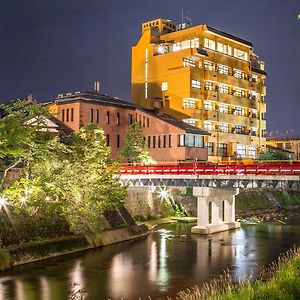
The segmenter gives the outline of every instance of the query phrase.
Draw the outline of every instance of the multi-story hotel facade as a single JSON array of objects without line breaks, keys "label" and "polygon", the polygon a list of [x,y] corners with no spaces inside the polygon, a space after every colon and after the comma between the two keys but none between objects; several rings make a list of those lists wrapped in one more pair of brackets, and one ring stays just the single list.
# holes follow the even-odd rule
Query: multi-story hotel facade
[{"label": "multi-story hotel facade", "polygon": [[266,142],[265,136],[266,124],[266,105],[265,101],[266,91],[264,64],[253,51],[253,47],[250,42],[205,25],[189,27],[184,24],[177,26],[168,20],[159,19],[142,24],[142,34],[138,42],[132,49],[132,98],[133,102],[146,108],[152,108],[161,104],[165,113],[204,130],[210,131],[211,135],[205,137],[205,144],[208,150],[210,160],[227,160],[239,158],[256,158],[258,153],[265,150]]},{"label": "multi-story hotel facade", "polygon": [[45,103],[53,115],[73,130],[78,131],[82,126],[92,123],[103,129],[106,137],[107,144],[111,149],[111,157],[115,158],[125,145],[125,138],[129,124],[138,123],[142,126],[143,133],[151,155],[157,163],[175,163],[187,161],[207,161],[208,155],[207,150],[204,146],[204,137],[209,133],[162,113],[161,109],[153,110],[143,108],[118,98],[92,92],[77,92],[75,93],[59,94],[57,98],[51,101]]}]

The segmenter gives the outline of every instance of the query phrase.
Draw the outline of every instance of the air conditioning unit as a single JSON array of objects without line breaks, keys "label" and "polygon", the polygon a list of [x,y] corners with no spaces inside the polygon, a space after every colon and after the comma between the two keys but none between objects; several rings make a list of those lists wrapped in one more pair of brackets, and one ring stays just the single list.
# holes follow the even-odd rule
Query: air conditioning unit
[{"label": "air conditioning unit", "polygon": [[57,97],[58,99],[63,98],[64,95],[62,94],[58,94]]},{"label": "air conditioning unit", "polygon": [[82,93],[80,91],[76,91],[75,93],[76,95]]}]

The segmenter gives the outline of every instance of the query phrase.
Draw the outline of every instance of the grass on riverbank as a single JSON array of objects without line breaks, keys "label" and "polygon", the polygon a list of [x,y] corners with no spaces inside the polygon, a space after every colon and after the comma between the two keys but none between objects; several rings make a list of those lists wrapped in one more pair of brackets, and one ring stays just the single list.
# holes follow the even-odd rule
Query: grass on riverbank
[{"label": "grass on riverbank", "polygon": [[268,267],[262,269],[259,278],[255,281],[251,283],[251,278],[240,285],[233,284],[228,273],[227,273],[205,285],[201,288],[196,287],[190,290],[183,291],[178,294],[176,298],[178,300],[198,300],[202,299],[217,300],[238,300],[243,299],[247,300],[258,299],[300,299],[300,248],[296,248],[289,251],[284,255],[279,257],[278,261],[273,263]]}]

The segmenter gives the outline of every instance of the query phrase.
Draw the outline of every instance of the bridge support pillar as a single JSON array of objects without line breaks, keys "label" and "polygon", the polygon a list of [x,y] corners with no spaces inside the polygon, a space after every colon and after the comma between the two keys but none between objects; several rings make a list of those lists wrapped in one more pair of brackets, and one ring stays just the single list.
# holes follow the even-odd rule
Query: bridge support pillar
[{"label": "bridge support pillar", "polygon": [[239,192],[239,188],[226,188],[204,187],[193,187],[193,195],[197,197],[197,226],[192,227],[192,233],[205,234],[209,234],[222,231],[239,228],[241,223],[235,221],[235,197]]}]

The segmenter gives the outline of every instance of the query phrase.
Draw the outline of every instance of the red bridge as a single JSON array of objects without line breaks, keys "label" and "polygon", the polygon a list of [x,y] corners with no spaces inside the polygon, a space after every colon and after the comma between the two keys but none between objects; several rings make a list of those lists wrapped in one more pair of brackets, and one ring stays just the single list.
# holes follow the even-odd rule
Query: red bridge
[{"label": "red bridge", "polygon": [[284,176],[291,175],[300,175],[300,162],[272,162],[270,163],[253,163],[249,164],[235,163],[228,163],[226,164],[222,163],[212,164],[208,163],[204,164],[200,163],[191,164],[163,165],[135,166],[121,166],[121,175],[274,175]]}]

